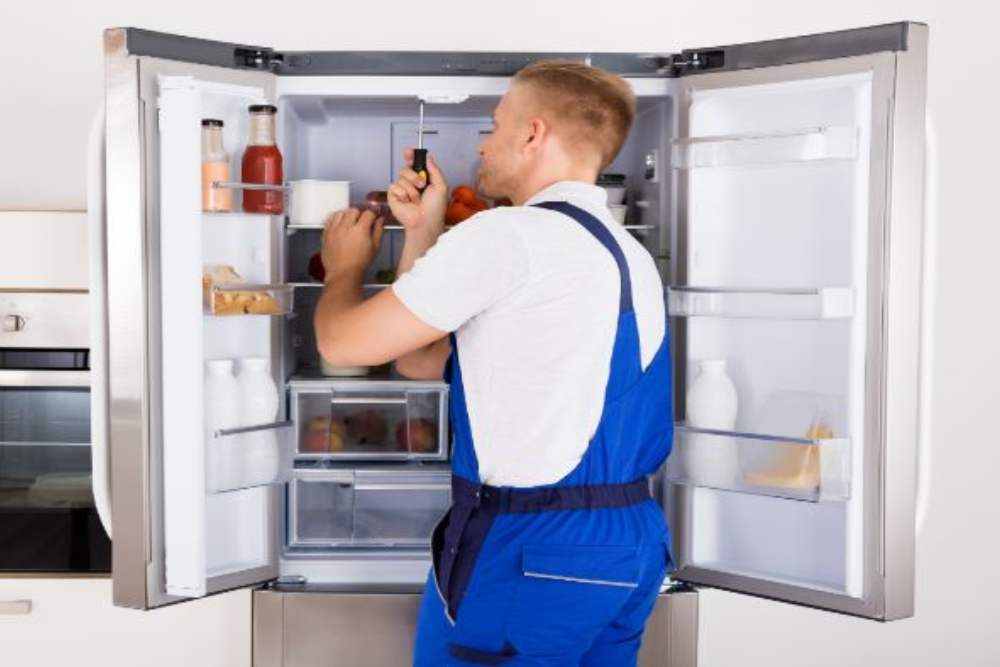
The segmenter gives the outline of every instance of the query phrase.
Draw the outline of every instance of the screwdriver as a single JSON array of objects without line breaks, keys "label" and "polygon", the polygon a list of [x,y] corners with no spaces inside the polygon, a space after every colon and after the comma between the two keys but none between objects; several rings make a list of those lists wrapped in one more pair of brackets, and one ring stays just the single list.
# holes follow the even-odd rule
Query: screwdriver
[{"label": "screwdriver", "polygon": [[424,130],[424,100],[420,100],[418,135],[418,147],[414,150],[413,157],[412,168],[424,181],[424,187],[430,183],[429,174],[426,167],[427,151],[423,146]]}]

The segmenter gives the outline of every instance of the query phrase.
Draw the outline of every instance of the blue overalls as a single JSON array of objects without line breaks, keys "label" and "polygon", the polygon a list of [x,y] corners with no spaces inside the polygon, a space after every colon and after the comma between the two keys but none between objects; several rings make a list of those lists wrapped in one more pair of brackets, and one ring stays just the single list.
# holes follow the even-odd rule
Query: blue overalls
[{"label": "blue overalls", "polygon": [[621,275],[620,309],[603,412],[595,434],[577,467],[556,484],[530,488],[491,487],[481,484],[465,399],[457,340],[452,336],[452,355],[444,371],[451,388],[451,419],[454,436],[452,508],[435,529],[432,541],[433,565],[418,620],[414,665],[439,667],[443,665],[596,665],[617,667],[635,664],[644,623],[651,612],[667,570],[669,533],[662,511],[650,495],[647,477],[663,464],[672,446],[671,367],[667,335],[649,366],[643,372],[628,266],[621,249],[605,225],[586,212],[566,202],[545,202],[536,206],[570,215],[613,254]]}]

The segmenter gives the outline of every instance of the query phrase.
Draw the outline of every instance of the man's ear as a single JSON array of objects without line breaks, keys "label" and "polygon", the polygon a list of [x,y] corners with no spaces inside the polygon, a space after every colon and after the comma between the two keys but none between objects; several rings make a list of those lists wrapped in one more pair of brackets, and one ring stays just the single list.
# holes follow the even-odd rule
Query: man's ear
[{"label": "man's ear", "polygon": [[524,148],[528,150],[537,150],[542,144],[547,137],[548,133],[548,129],[547,125],[543,119],[536,117],[529,122],[529,129]]}]

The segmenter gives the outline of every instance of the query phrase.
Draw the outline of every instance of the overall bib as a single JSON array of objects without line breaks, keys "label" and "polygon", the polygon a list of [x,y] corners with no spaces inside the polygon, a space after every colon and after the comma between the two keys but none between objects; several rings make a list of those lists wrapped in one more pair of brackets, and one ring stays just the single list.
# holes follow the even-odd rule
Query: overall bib
[{"label": "overall bib", "polygon": [[643,370],[628,267],[623,252],[605,225],[583,210],[565,202],[547,202],[536,205],[571,216],[613,255],[621,276],[619,316],[603,410],[596,432],[578,466],[556,484],[527,488],[493,487],[481,483],[466,405],[457,339],[452,335],[452,355],[444,371],[451,388],[451,420],[454,437],[452,507],[436,528],[432,539],[433,564],[418,619],[414,664],[419,666],[466,665],[634,665],[644,625],[654,605],[669,564],[669,532],[659,505],[651,498],[647,478],[663,464],[672,446],[671,367],[667,334],[647,369]]}]

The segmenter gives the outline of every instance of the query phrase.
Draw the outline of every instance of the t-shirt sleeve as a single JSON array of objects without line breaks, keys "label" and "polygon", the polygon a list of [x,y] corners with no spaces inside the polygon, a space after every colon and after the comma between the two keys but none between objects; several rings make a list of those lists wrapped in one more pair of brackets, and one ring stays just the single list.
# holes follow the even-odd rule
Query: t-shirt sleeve
[{"label": "t-shirt sleeve", "polygon": [[431,326],[444,331],[452,332],[521,286],[528,273],[529,259],[527,249],[504,210],[481,213],[442,235],[433,247],[392,285],[398,299],[419,318]]}]

